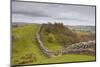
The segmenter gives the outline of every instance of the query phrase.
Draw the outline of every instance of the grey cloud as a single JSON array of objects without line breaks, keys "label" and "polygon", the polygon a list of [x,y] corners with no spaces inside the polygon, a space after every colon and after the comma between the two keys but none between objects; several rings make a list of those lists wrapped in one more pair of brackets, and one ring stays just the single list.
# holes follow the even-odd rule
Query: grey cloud
[{"label": "grey cloud", "polygon": [[55,19],[68,20],[83,21],[85,22],[96,23],[94,22],[95,18],[95,7],[93,6],[84,6],[70,5],[55,4],[40,3],[26,2],[14,2],[16,1],[12,2],[12,13],[15,14],[21,14],[33,17],[46,17]]}]

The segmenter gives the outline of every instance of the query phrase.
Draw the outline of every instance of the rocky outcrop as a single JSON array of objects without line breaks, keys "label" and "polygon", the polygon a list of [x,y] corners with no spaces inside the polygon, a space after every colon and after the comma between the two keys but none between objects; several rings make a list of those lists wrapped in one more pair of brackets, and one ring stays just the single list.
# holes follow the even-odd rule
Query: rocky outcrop
[{"label": "rocky outcrop", "polygon": [[95,49],[96,45],[95,40],[94,41],[82,42],[73,44],[64,49],[63,48],[62,54],[84,54],[95,55],[96,51],[95,53]]}]

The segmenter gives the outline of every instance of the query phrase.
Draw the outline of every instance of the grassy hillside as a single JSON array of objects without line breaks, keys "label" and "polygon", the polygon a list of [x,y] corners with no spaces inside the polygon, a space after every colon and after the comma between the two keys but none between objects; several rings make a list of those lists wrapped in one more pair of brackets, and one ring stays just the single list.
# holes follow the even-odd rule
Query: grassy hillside
[{"label": "grassy hillside", "polygon": [[[51,58],[47,58],[42,52],[39,47],[39,45],[36,40],[36,36],[35,36],[37,31],[39,30],[40,26],[41,25],[35,24],[25,24],[24,26],[22,23],[20,27],[20,25],[18,26],[13,26],[12,29],[12,65],[21,64],[36,64],[51,63],[69,62],[84,61],[90,61],[95,60],[95,56],[82,55],[70,54],[59,56],[58,56]],[[41,32],[42,37],[46,47],[52,51],[55,51],[53,52],[57,53],[64,47],[63,44],[67,42],[65,42],[66,40],[67,39],[69,39],[70,42],[74,36],[75,36],[73,32],[68,29],[67,30],[67,35],[68,35],[70,36],[65,36],[66,32],[63,31],[63,29],[62,27],[59,31],[59,28],[55,29],[52,28],[51,30],[53,31],[51,33],[49,29],[48,33],[46,30],[45,32],[46,28],[48,31],[48,27],[47,29],[45,26],[44,31]],[[64,40],[60,40],[63,39],[61,38],[66,39]],[[73,33],[73,37],[72,35]],[[60,34],[57,34],[58,33]]]},{"label": "grassy hillside", "polygon": [[46,47],[47,47],[51,50],[56,52],[60,52],[58,51],[61,50],[65,45],[69,45],[76,42],[76,39],[74,39],[78,37],[76,37],[76,33],[72,32],[69,28],[64,27],[63,24],[58,24],[54,23],[56,24],[46,24],[48,25],[44,24],[43,26],[40,33],[41,35],[41,37]]},{"label": "grassy hillside", "polygon": [[[42,59],[46,58],[42,53],[39,48],[35,38],[35,35],[36,33],[39,28],[39,26],[35,24],[36,25],[28,25],[20,27],[12,28],[12,32],[14,37],[12,45],[12,63],[15,64],[19,64],[23,63],[21,64],[26,63],[33,63],[37,61],[44,60]],[[31,62],[26,61],[27,59],[31,59],[29,61]],[[26,56],[30,55],[29,58]],[[32,55],[34,56],[31,56]],[[32,59],[34,60],[31,60]],[[27,62],[24,62],[25,61]]]},{"label": "grassy hillside", "polygon": [[94,56],[82,55],[70,54],[66,55],[65,55],[52,58],[46,60],[41,63],[54,63],[67,62],[73,62],[86,61],[95,61],[95,57]]},{"label": "grassy hillside", "polygon": [[[62,47],[66,47],[72,44],[84,41],[95,40],[95,33],[87,32],[74,31],[68,27],[65,26],[61,23],[57,23],[53,24],[49,23],[50,24],[44,24],[42,28],[40,34],[41,32],[41,37],[45,45],[46,46],[51,50],[56,52],[60,52],[58,51],[64,48]],[[84,30],[86,29],[87,30],[88,29],[87,26]],[[81,28],[78,27],[80,30]],[[90,26],[89,29],[90,31]],[[83,26],[82,28],[83,29]]]}]

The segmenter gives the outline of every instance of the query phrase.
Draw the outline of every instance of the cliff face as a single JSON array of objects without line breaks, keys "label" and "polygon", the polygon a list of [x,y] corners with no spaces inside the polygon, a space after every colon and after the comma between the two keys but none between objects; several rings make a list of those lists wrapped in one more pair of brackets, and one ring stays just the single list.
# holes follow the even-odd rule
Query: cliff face
[{"label": "cliff face", "polygon": [[40,33],[44,35],[42,36],[47,36],[47,38],[49,34],[52,34],[56,40],[56,42],[58,42],[64,45],[67,45],[72,44],[77,42],[77,37],[76,33],[72,31],[67,27],[66,27],[61,23],[57,23],[53,24],[49,23],[50,24],[44,24],[43,23],[42,28]]},{"label": "cliff face", "polygon": [[58,42],[64,45],[68,46],[68,45],[80,42],[84,42],[92,40],[95,40],[95,34],[83,32],[78,32],[72,31],[69,27],[65,26],[61,23],[55,23],[53,24],[49,23],[47,24],[43,24],[41,29],[40,33],[43,33],[41,34],[48,36],[46,35],[52,34],[57,41]]}]

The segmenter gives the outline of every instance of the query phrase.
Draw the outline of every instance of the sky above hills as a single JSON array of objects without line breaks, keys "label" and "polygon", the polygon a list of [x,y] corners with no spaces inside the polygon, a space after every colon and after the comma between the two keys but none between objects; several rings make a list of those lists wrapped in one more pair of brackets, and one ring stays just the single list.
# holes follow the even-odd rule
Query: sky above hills
[{"label": "sky above hills", "polygon": [[52,22],[52,23],[57,22],[61,22],[65,24],[66,25],[93,25],[94,27],[95,23],[95,6],[84,6],[80,5],[82,6],[77,5],[73,5],[65,4],[67,5],[63,4],[52,4],[44,3],[28,2],[22,2],[12,1],[12,22],[20,22],[35,23],[41,23],[39,24],[43,23]]}]

